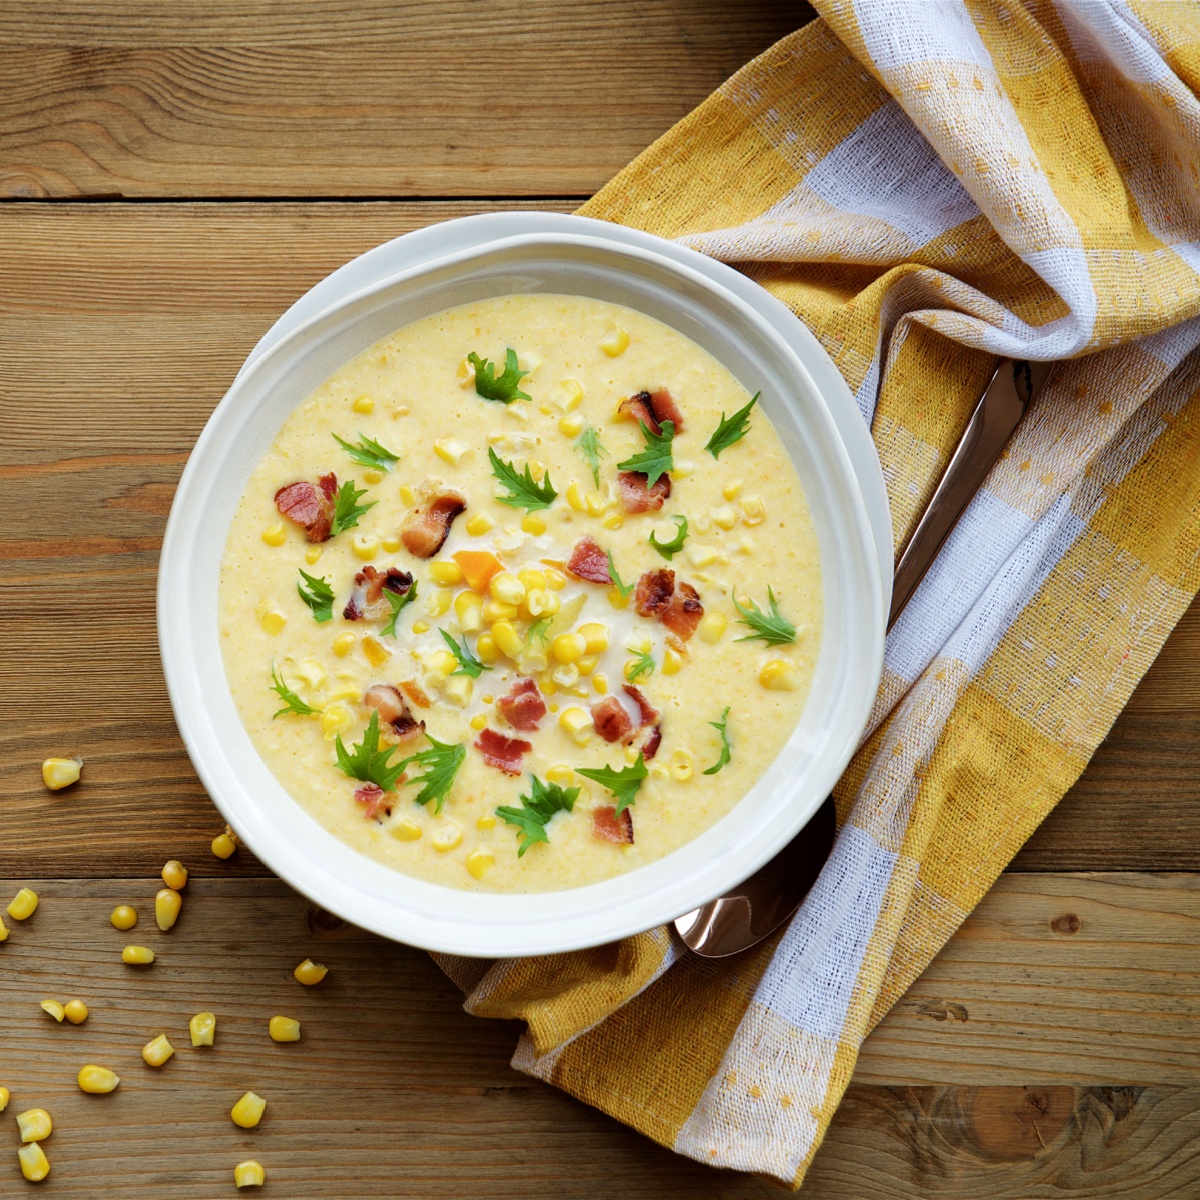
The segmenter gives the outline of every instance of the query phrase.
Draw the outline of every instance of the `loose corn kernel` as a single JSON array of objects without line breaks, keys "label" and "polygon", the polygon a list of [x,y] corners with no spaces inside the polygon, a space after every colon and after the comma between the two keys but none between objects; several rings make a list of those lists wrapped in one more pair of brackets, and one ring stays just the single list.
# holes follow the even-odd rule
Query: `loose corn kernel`
[{"label": "loose corn kernel", "polygon": [[597,622],[589,622],[579,626],[577,632],[584,638],[586,653],[591,654],[598,654],[604,652],[609,647],[610,629],[608,625]]},{"label": "loose corn kernel", "polygon": [[[167,887],[179,891],[186,886],[188,878],[188,871],[179,860],[167,860],[161,872],[161,876]],[[322,670],[320,679],[314,682],[310,679],[305,680],[313,687],[319,686],[325,677]],[[301,665],[301,669],[310,665],[306,663]],[[302,669],[297,671],[298,675],[302,673]]]},{"label": "loose corn kernel", "polygon": [[627,608],[629,603],[629,596],[624,594],[614,585],[607,590],[606,595],[608,601],[613,608],[620,610]]},{"label": "loose corn kernel", "polygon": [[425,655],[422,660],[422,664],[427,670],[440,673],[445,676],[449,676],[458,668],[458,659],[448,650],[437,650]]},{"label": "loose corn kernel", "polygon": [[616,357],[623,353],[628,346],[630,338],[627,332],[621,326],[615,326],[600,342],[600,347],[607,356]]},{"label": "loose corn kernel", "polygon": [[493,600],[489,600],[483,603],[482,618],[485,623],[492,624],[499,620],[510,621],[517,619],[521,609],[516,605],[499,603]]},{"label": "loose corn kernel", "polygon": [[42,763],[42,776],[45,786],[52,790],[60,790],[73,784],[79,780],[83,763],[82,759],[78,757],[70,758],[49,758]]},{"label": "loose corn kernel", "polygon": [[560,635],[554,639],[551,645],[551,653],[556,660],[561,663],[574,663],[584,656],[587,650],[587,639],[580,633],[574,632]]},{"label": "loose corn kernel", "polygon": [[352,404],[353,411],[361,414],[368,415],[373,411],[374,405],[374,401],[371,397],[363,395],[357,398]]},{"label": "loose corn kernel", "polygon": [[701,535],[706,535],[712,531],[712,521],[710,516],[702,515],[695,520],[694,527],[694,533]]},{"label": "loose corn kernel", "polygon": [[517,572],[517,577],[524,586],[527,594],[535,590],[544,590],[546,586],[546,574],[542,569],[527,567]]},{"label": "loose corn kernel", "polygon": [[265,1110],[267,1101],[249,1090],[235,1104],[231,1110],[231,1118],[237,1126],[248,1129],[256,1127],[259,1123]]},{"label": "loose corn kernel", "polygon": [[487,725],[487,717],[483,714],[478,714],[474,717],[470,719],[469,725],[473,730],[480,731],[484,729]]},{"label": "loose corn kernel", "polygon": [[399,489],[399,493],[402,503],[406,506],[411,508],[415,505],[417,499],[415,490],[408,484],[402,484]]},{"label": "loose corn kernel", "polygon": [[487,872],[494,864],[495,860],[493,855],[480,848],[476,848],[468,854],[465,860],[466,869],[475,879],[481,880]]},{"label": "loose corn kernel", "polygon": [[609,681],[607,675],[603,673],[598,673],[592,677],[592,685],[595,691],[599,694],[607,694],[609,687]]},{"label": "loose corn kernel", "polygon": [[148,965],[155,961],[154,951],[148,948],[134,945],[128,945],[123,948],[121,956],[124,963],[132,965]]},{"label": "loose corn kernel", "polygon": [[156,893],[155,902],[155,920],[160,930],[167,931],[171,929],[177,921],[181,908],[182,902],[180,894],[172,888],[163,888]]},{"label": "loose corn kernel", "polygon": [[731,506],[723,506],[714,510],[711,515],[713,523],[720,528],[728,531],[733,529],[737,522],[737,515]]},{"label": "loose corn kernel", "polygon": [[547,589],[554,591],[560,591],[566,586],[566,577],[560,572],[554,568],[550,568],[545,571],[546,582],[545,585]]},{"label": "loose corn kernel", "polygon": [[473,682],[471,678],[466,676],[454,676],[448,680],[444,689],[446,698],[451,702],[460,707],[465,707],[470,701],[473,691]]},{"label": "loose corn kernel", "polygon": [[398,536],[385,536],[382,541],[382,545],[385,552],[392,553],[398,552],[402,545],[402,541]]},{"label": "loose corn kernel", "polygon": [[446,823],[434,830],[430,837],[430,843],[439,853],[445,853],[456,848],[462,842],[462,830],[458,823],[453,821],[447,821]]},{"label": "loose corn kernel", "polygon": [[[325,682],[326,672],[319,662],[310,659],[303,661],[293,668],[294,674],[298,677],[311,689],[319,688]],[[186,869],[183,874],[184,883],[186,881]]]},{"label": "loose corn kernel", "polygon": [[7,907],[8,914],[14,919],[20,921],[24,920],[31,916],[38,906],[39,897],[33,890],[26,887],[22,887]]},{"label": "loose corn kernel", "polygon": [[339,657],[345,657],[350,653],[354,646],[356,641],[356,635],[351,632],[343,632],[335,637],[332,644],[333,653]]},{"label": "loose corn kernel", "polygon": [[113,1092],[121,1081],[114,1072],[107,1068],[89,1063],[81,1068],[77,1076],[77,1083],[81,1090],[89,1094],[105,1094]]},{"label": "loose corn kernel", "polygon": [[236,851],[237,843],[236,836],[229,829],[213,838],[210,848],[213,854],[220,859],[228,859]]},{"label": "loose corn kernel", "polygon": [[4,1087],[0,1087],[0,1111],[3,1111],[8,1105],[10,1098],[10,1093],[8,1088]]},{"label": "loose corn kernel", "polygon": [[319,725],[327,741],[333,741],[336,736],[349,730],[354,722],[354,713],[344,701],[335,701],[324,708],[318,720]]},{"label": "loose corn kernel", "polygon": [[721,639],[725,632],[728,624],[727,619],[721,612],[711,611],[705,615],[700,624],[697,632],[701,640],[709,644],[715,644]]},{"label": "loose corn kernel", "polygon": [[2,918],[0,918],[0,942],[3,942],[7,940],[9,935],[9,931]]},{"label": "loose corn kernel", "polygon": [[741,493],[744,484],[740,478],[731,480],[724,485],[722,489],[722,495],[728,502],[733,500]]},{"label": "loose corn kernel", "polygon": [[767,662],[761,669],[759,673],[759,680],[763,687],[773,690],[795,691],[800,687],[800,679],[799,674],[792,662],[782,659],[775,659]]},{"label": "loose corn kernel", "polygon": [[469,449],[463,442],[451,437],[443,437],[434,441],[434,452],[448,464],[457,466]]},{"label": "loose corn kernel", "polygon": [[672,647],[667,647],[664,651],[662,665],[661,669],[663,674],[669,676],[678,673],[682,667],[684,661],[682,655]]},{"label": "loose corn kernel", "polygon": [[482,814],[477,819],[476,826],[479,831],[484,832],[494,829],[496,825],[496,818],[490,814]]},{"label": "loose corn kernel", "polygon": [[572,378],[561,380],[554,400],[564,412],[570,412],[579,406],[584,397],[584,389],[578,381]]},{"label": "loose corn kernel", "polygon": [[492,577],[489,586],[489,591],[493,599],[499,603],[515,606],[519,606],[523,602],[526,592],[525,586],[517,575],[504,570]]},{"label": "loose corn kernel", "polygon": [[580,675],[579,668],[573,663],[559,666],[551,671],[551,679],[561,688],[568,689],[574,687],[578,682]]},{"label": "loose corn kernel", "polygon": [[73,999],[64,1006],[64,1015],[71,1024],[78,1025],[86,1021],[89,1011],[85,1003],[78,999]]},{"label": "loose corn kernel", "polygon": [[565,496],[570,507],[575,510],[581,512],[586,511],[586,500],[584,491],[577,481],[572,481],[566,491]]},{"label": "loose corn kernel", "polygon": [[510,620],[499,620],[491,625],[491,636],[495,644],[505,655],[515,660],[520,657],[524,644],[522,639],[512,624]]},{"label": "loose corn kernel", "polygon": [[590,654],[578,660],[575,665],[580,676],[590,675],[596,669],[599,659],[599,654]]},{"label": "loose corn kernel", "polygon": [[319,545],[311,545],[306,548],[305,555],[306,562],[311,565],[316,564],[322,556],[323,552],[323,547]]},{"label": "loose corn kernel", "polygon": [[585,423],[583,415],[579,413],[571,413],[560,418],[558,422],[558,428],[563,435],[569,437],[575,437],[581,433]]},{"label": "loose corn kernel", "polygon": [[255,1160],[244,1160],[236,1165],[234,1169],[234,1179],[236,1188],[263,1186],[265,1178],[264,1168]]},{"label": "loose corn kernel", "polygon": [[535,589],[527,594],[525,606],[531,617],[535,620],[543,616],[554,615],[560,610],[561,603],[558,594],[547,589]]},{"label": "loose corn kernel", "polygon": [[312,986],[321,982],[329,971],[325,965],[316,963],[310,959],[306,959],[296,967],[293,974],[297,981],[307,986]]},{"label": "loose corn kernel", "polygon": [[436,582],[443,585],[453,585],[463,582],[463,573],[459,564],[451,559],[431,563],[429,567],[429,575]]},{"label": "loose corn kernel", "polygon": [[585,497],[585,508],[588,514],[594,517],[599,517],[603,515],[610,506],[606,500],[605,496],[598,492],[594,491],[588,491]]},{"label": "loose corn kernel", "polygon": [[390,834],[398,840],[405,841],[414,841],[419,839],[422,835],[421,827],[410,817],[405,816],[400,818],[389,827]]},{"label": "loose corn kernel", "polygon": [[697,568],[702,568],[708,566],[717,561],[719,555],[715,549],[705,545],[695,544],[688,547],[685,552],[692,565]]},{"label": "loose corn kernel", "polygon": [[41,1008],[61,1024],[64,1018],[65,1012],[62,1004],[55,1000],[51,999],[44,999],[40,1004]]},{"label": "loose corn kernel", "polygon": [[38,1143],[22,1146],[18,1151],[18,1157],[22,1174],[27,1181],[39,1182],[47,1177],[50,1172],[50,1164],[44,1152]]},{"label": "loose corn kernel", "polygon": [[672,478],[685,478],[693,474],[696,468],[694,461],[681,459],[676,461],[671,469],[671,474]]},{"label": "loose corn kernel", "polygon": [[269,1035],[274,1042],[294,1042],[300,1040],[301,1029],[300,1022],[293,1018],[277,1015],[269,1019]]},{"label": "loose corn kernel", "polygon": [[578,744],[582,745],[590,738],[593,722],[590,713],[578,706],[572,706],[563,710],[558,717],[559,724]]},{"label": "loose corn kernel", "polygon": [[481,633],[477,639],[475,650],[476,656],[485,666],[490,666],[499,661],[501,652],[493,636],[489,633]]},{"label": "loose corn kernel", "polygon": [[360,688],[348,681],[340,684],[328,693],[328,701],[346,701],[356,703],[363,697]]},{"label": "loose corn kernel", "polygon": [[260,624],[263,630],[271,635],[278,635],[285,626],[287,619],[286,615],[276,610],[269,610],[260,617]]},{"label": "loose corn kernel", "polygon": [[[552,696],[556,694],[558,690],[557,685],[551,676],[549,672],[543,672],[538,678],[538,686],[541,693],[546,696]],[[550,705],[550,711],[557,711],[557,705]]]},{"label": "loose corn kernel", "polygon": [[41,1108],[33,1108],[18,1114],[16,1118],[22,1143],[28,1143],[41,1141],[50,1135],[54,1126],[49,1113]]},{"label": "loose corn kernel", "polygon": [[352,548],[355,556],[364,561],[369,561],[375,558],[379,548],[379,539],[375,535],[365,534],[356,534],[352,540]]},{"label": "loose corn kernel", "polygon": [[483,622],[482,615],[483,602],[481,597],[476,593],[470,590],[463,590],[454,597],[454,608],[461,630],[465,633],[481,631]]},{"label": "loose corn kernel", "polygon": [[534,536],[538,536],[546,532],[546,521],[541,517],[532,513],[526,515],[521,522],[521,529],[525,532]]},{"label": "loose corn kernel", "polygon": [[211,1012],[205,1011],[193,1015],[189,1022],[189,1031],[192,1047],[210,1046],[214,1045],[215,1038],[216,1016]]},{"label": "loose corn kernel", "polygon": [[687,750],[678,749],[673,752],[670,769],[673,777],[682,782],[691,778],[693,769],[693,762],[691,754]]},{"label": "loose corn kernel", "polygon": [[624,519],[621,513],[617,512],[611,512],[604,516],[600,522],[602,527],[609,530],[615,530],[621,528],[624,523]]},{"label": "loose corn kernel", "polygon": [[766,512],[765,505],[761,498],[755,494],[744,498],[741,502],[744,523],[749,526],[759,525],[765,518]]},{"label": "loose corn kernel", "polygon": [[364,480],[368,483],[373,485],[381,482],[384,477],[384,472],[376,468],[366,468],[363,473]]},{"label": "loose corn kernel", "polygon": [[271,546],[277,547],[282,545],[286,539],[286,529],[283,522],[279,522],[265,529],[261,536],[263,542]]},{"label": "loose corn kernel", "polygon": [[142,1047],[142,1057],[148,1065],[155,1067],[165,1064],[174,1055],[174,1048],[164,1034],[160,1034]]},{"label": "loose corn kernel", "polygon": [[481,537],[494,527],[494,519],[485,512],[480,512],[473,515],[467,522],[465,527],[468,534],[473,537]]},{"label": "loose corn kernel", "polygon": [[373,635],[365,635],[362,640],[362,649],[369,662],[376,667],[383,665],[390,656],[390,651]]},{"label": "loose corn kernel", "polygon": [[126,931],[133,928],[137,922],[137,914],[135,909],[128,905],[117,905],[110,916],[110,922],[115,929]]},{"label": "loose corn kernel", "polygon": [[422,619],[413,622],[412,628],[412,632],[416,634],[423,634],[428,632],[431,627],[430,624]]},{"label": "loose corn kernel", "polygon": [[449,610],[454,597],[451,588],[439,587],[426,592],[424,596],[424,610],[428,616],[435,617],[444,616]]},{"label": "loose corn kernel", "polygon": [[475,379],[475,368],[468,358],[464,357],[460,362],[456,370],[456,376],[461,387],[466,388],[473,386]]}]

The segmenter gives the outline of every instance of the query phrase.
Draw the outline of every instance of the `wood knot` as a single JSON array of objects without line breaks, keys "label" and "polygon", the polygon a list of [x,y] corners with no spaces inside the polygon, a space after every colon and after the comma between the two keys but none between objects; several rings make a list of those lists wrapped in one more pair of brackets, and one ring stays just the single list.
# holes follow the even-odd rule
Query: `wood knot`
[{"label": "wood knot", "polygon": [[1050,923],[1051,929],[1056,933],[1063,936],[1072,936],[1078,933],[1082,926],[1082,921],[1075,913],[1067,913],[1054,918]]},{"label": "wood knot", "polygon": [[1036,1087],[985,1087],[969,1090],[964,1107],[970,1133],[977,1148],[985,1157],[998,1161],[1017,1161],[1038,1156],[1054,1142],[1070,1119],[1075,1107],[1075,1089],[1060,1086]]},{"label": "wood knot", "polygon": [[316,936],[329,936],[337,933],[346,927],[346,922],[339,917],[316,905],[311,905],[307,913],[307,923],[310,933]]},{"label": "wood knot", "polygon": [[967,1008],[959,1003],[936,1000],[922,1004],[917,1010],[919,1015],[941,1022],[951,1019],[965,1023],[969,1017]]}]

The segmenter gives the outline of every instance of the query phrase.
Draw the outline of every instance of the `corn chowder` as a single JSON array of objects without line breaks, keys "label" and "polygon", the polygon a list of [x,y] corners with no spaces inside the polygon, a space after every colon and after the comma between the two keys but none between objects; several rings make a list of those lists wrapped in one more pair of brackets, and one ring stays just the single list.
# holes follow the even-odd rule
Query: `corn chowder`
[{"label": "corn chowder", "polygon": [[592,299],[561,295],[510,295],[441,312],[400,329],[337,371],[294,411],[250,479],[231,526],[220,580],[220,624],[226,674],[242,719],[260,756],[299,804],[349,846],[403,873],[453,887],[510,892],[548,891],[593,883],[659,859],[703,832],[736,805],[780,751],[799,719],[817,655],[823,615],[817,546],[800,481],[767,416],[731,373],[694,342],[646,315]]}]

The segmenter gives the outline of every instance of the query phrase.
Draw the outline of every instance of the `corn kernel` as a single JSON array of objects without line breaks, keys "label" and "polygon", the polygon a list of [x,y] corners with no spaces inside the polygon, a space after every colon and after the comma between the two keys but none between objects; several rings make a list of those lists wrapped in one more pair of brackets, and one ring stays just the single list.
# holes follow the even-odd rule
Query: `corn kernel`
[{"label": "corn kernel", "polygon": [[604,516],[600,523],[603,528],[610,530],[615,530],[621,528],[624,523],[624,519],[621,513],[617,512],[611,512]]},{"label": "corn kernel", "polygon": [[22,921],[31,916],[38,906],[39,897],[33,890],[26,887],[22,887],[7,907],[8,914],[15,920]]},{"label": "corn kernel", "polygon": [[263,630],[271,635],[278,635],[285,626],[287,619],[286,615],[276,610],[269,610],[260,617],[260,624]]},{"label": "corn kernel", "polygon": [[439,853],[445,853],[456,848],[462,842],[462,830],[458,823],[453,821],[447,821],[446,823],[434,830],[430,837],[430,843]]},{"label": "corn kernel", "polygon": [[740,493],[744,485],[743,480],[739,479],[733,479],[725,484],[722,489],[723,498],[728,501],[734,500]]},{"label": "corn kernel", "polygon": [[582,432],[585,422],[583,415],[579,413],[571,413],[560,418],[558,422],[559,431],[565,436],[575,438]]},{"label": "corn kernel", "polygon": [[702,515],[695,520],[694,524],[693,533],[699,535],[706,535],[712,531],[712,521],[710,516]]},{"label": "corn kernel", "polygon": [[328,969],[325,965],[316,963],[310,959],[306,959],[296,967],[293,974],[297,981],[307,986],[312,986],[321,982],[327,974]]},{"label": "corn kernel", "polygon": [[40,1002],[40,1006],[43,1010],[54,1018],[57,1022],[61,1024],[64,1018],[65,1012],[62,1004],[55,1000],[51,999],[46,999]]},{"label": "corn kernel", "polygon": [[436,583],[446,586],[454,585],[463,582],[463,573],[461,567],[451,559],[431,563],[429,567],[429,575]]},{"label": "corn kernel", "polygon": [[444,691],[447,700],[460,707],[465,707],[470,701],[473,691],[473,682],[471,678],[466,676],[454,676],[447,681]]},{"label": "corn kernel", "polygon": [[272,1017],[269,1022],[269,1035],[272,1040],[278,1042],[292,1042],[299,1041],[301,1032],[300,1022],[293,1018],[278,1015]]},{"label": "corn kernel", "polygon": [[153,963],[155,959],[155,953],[150,948],[133,945],[128,945],[123,948],[121,956],[124,963],[132,965],[147,965]]},{"label": "corn kernel", "polygon": [[476,657],[486,666],[490,666],[499,661],[501,651],[494,638],[490,633],[481,633],[477,640],[475,649]]},{"label": "corn kernel", "polygon": [[477,829],[482,832],[486,832],[495,828],[496,824],[496,818],[491,814],[482,814],[477,818],[476,825]]},{"label": "corn kernel", "polygon": [[591,681],[594,689],[598,694],[607,694],[609,687],[609,681],[607,675],[603,673],[598,673],[593,676]]},{"label": "corn kernel", "polygon": [[[161,876],[164,883],[169,888],[179,891],[186,886],[189,873],[180,861],[172,859],[167,862],[162,869]],[[321,673],[320,679],[315,682],[306,677],[306,681],[314,688],[324,681],[324,673],[318,664],[303,663],[296,673],[303,675],[303,669],[309,665],[316,666]]]},{"label": "corn kernel", "polygon": [[765,505],[761,498],[756,495],[746,496],[741,502],[743,523],[749,526],[759,525],[765,518],[766,512]]},{"label": "corn kernel", "polygon": [[502,571],[495,575],[489,583],[489,591],[493,599],[499,603],[515,606],[519,606],[523,602],[526,592],[525,586],[518,576],[506,571]]},{"label": "corn kernel", "polygon": [[444,437],[434,441],[434,450],[437,455],[450,465],[458,466],[469,448],[462,442],[454,438]]},{"label": "corn kernel", "polygon": [[448,650],[436,650],[424,656],[422,660],[423,666],[429,671],[436,672],[448,677],[458,668],[458,659]]},{"label": "corn kernel", "polygon": [[538,536],[546,532],[546,523],[543,518],[535,514],[529,513],[521,520],[521,528],[524,532],[534,536]]},{"label": "corn kernel", "polygon": [[335,701],[324,708],[318,720],[326,741],[333,741],[337,735],[348,731],[354,723],[354,713],[344,701]]},{"label": "corn kernel", "polygon": [[616,357],[623,353],[628,346],[630,338],[627,332],[621,326],[615,326],[600,340],[600,347],[605,354],[610,357]]},{"label": "corn kernel", "polygon": [[444,616],[449,610],[454,597],[451,588],[439,587],[426,592],[424,598],[424,610],[428,616],[435,617]]},{"label": "corn kernel", "polygon": [[22,1143],[38,1142],[49,1136],[54,1128],[49,1112],[41,1108],[33,1108],[18,1114],[16,1118]]},{"label": "corn kernel", "polygon": [[721,612],[711,611],[705,615],[700,624],[697,633],[701,640],[709,644],[715,644],[721,639],[725,632],[728,624],[727,619]]},{"label": "corn kernel", "polygon": [[481,598],[476,592],[465,590],[458,593],[454,598],[454,609],[461,629],[464,633],[479,632],[482,628],[483,621],[482,614],[483,603]]},{"label": "corn kernel", "polygon": [[71,1024],[78,1025],[86,1021],[89,1011],[85,1003],[78,999],[73,999],[64,1006],[64,1015]]},{"label": "corn kernel", "polygon": [[494,856],[481,848],[477,848],[466,855],[465,866],[468,872],[477,880],[482,880],[485,875],[495,862]]},{"label": "corn kernel", "polygon": [[[298,677],[311,689],[319,688],[325,682],[326,672],[319,662],[310,659],[303,661],[293,668],[294,674]],[[186,870],[183,870],[183,879],[186,883]]]},{"label": "corn kernel", "polygon": [[414,841],[420,839],[422,832],[421,827],[411,818],[406,816],[400,818],[389,827],[390,834],[398,840],[405,841]]},{"label": "corn kernel", "polygon": [[7,940],[9,935],[9,931],[2,918],[0,918],[0,942],[3,942]]},{"label": "corn kernel", "polygon": [[545,585],[547,589],[554,591],[560,591],[566,586],[566,577],[560,572],[554,568],[550,568],[545,571],[546,582]]},{"label": "corn kernel", "polygon": [[578,627],[577,633],[583,637],[586,651],[589,655],[602,653],[609,648],[610,630],[609,626],[598,622],[588,622]]},{"label": "corn kernel", "polygon": [[363,395],[354,400],[351,407],[356,412],[361,414],[368,415],[374,410],[374,401],[370,396]]},{"label": "corn kernel", "polygon": [[461,387],[466,388],[473,386],[476,374],[474,365],[468,358],[464,357],[460,362],[456,370],[456,376]]},{"label": "corn kernel", "polygon": [[678,673],[681,669],[684,661],[682,655],[672,647],[667,647],[664,651],[662,665],[662,674],[669,676]]},{"label": "corn kernel", "polygon": [[0,1111],[3,1111],[8,1105],[10,1098],[10,1093],[8,1088],[4,1087],[0,1087]]},{"label": "corn kernel", "polygon": [[520,615],[520,606],[509,604],[503,604],[489,599],[483,605],[481,614],[483,622],[490,625],[500,621],[513,621]]},{"label": "corn kernel", "polygon": [[81,1068],[77,1076],[77,1083],[81,1090],[89,1094],[108,1094],[115,1090],[121,1081],[114,1072],[107,1068],[89,1063]]},{"label": "corn kernel", "polygon": [[369,484],[375,485],[383,481],[384,476],[384,472],[376,468],[366,468],[363,473],[364,480]]},{"label": "corn kernel", "polygon": [[319,545],[311,545],[306,548],[305,555],[306,562],[310,565],[316,564],[322,556],[323,552],[323,547]]},{"label": "corn kernel", "polygon": [[588,491],[585,496],[585,510],[590,516],[599,517],[603,515],[611,505],[607,501],[605,496],[596,491]]},{"label": "corn kernel", "polygon": [[145,1045],[142,1049],[142,1057],[148,1065],[155,1067],[165,1064],[174,1054],[174,1048],[164,1034],[160,1034]]},{"label": "corn kernel", "polygon": [[561,381],[557,390],[555,401],[564,412],[570,412],[580,405],[584,397],[584,389],[578,381],[572,378],[568,378]]},{"label": "corn kernel", "polygon": [[160,930],[167,931],[171,929],[177,921],[181,908],[181,895],[172,888],[165,888],[158,891],[155,898],[155,920]]},{"label": "corn kernel", "polygon": [[[624,747],[624,756],[626,763],[632,765],[636,762],[639,751],[631,745]],[[661,767],[661,764],[655,764],[651,769],[652,773],[658,766],[660,769],[660,776],[665,777],[666,768]]]},{"label": "corn kernel", "polygon": [[213,839],[210,847],[213,854],[220,859],[228,859],[236,851],[237,843],[236,836],[228,828],[226,831],[217,835]]},{"label": "corn kernel", "polygon": [[59,790],[67,787],[79,780],[83,763],[82,759],[78,757],[70,758],[49,758],[42,763],[42,776],[45,786],[52,790]]},{"label": "corn kernel", "polygon": [[688,751],[679,749],[673,753],[670,768],[671,776],[678,781],[684,782],[692,777],[693,769],[692,757]]},{"label": "corn kernel", "polygon": [[686,549],[687,557],[695,568],[705,568],[718,560],[718,553],[714,548],[699,544],[693,544]]},{"label": "corn kernel", "polygon": [[786,659],[776,659],[767,662],[761,669],[759,675],[759,681],[763,687],[773,690],[795,691],[800,687],[800,679],[799,674],[794,665]]},{"label": "corn kernel", "polygon": [[499,620],[491,625],[491,636],[496,646],[510,658],[515,660],[520,657],[523,647],[523,640],[509,620]]},{"label": "corn kernel", "polygon": [[483,714],[478,714],[469,721],[470,728],[477,731],[482,731],[487,725],[487,717]]},{"label": "corn kernel", "polygon": [[23,1177],[28,1181],[39,1182],[47,1177],[50,1172],[50,1164],[39,1143],[22,1146],[18,1151],[18,1158]]},{"label": "corn kernel", "polygon": [[582,512],[586,511],[586,501],[584,491],[577,481],[572,481],[566,491],[565,496],[568,503],[571,508],[577,511]]},{"label": "corn kernel", "polygon": [[569,633],[560,635],[554,639],[551,645],[551,651],[554,658],[561,663],[574,663],[584,656],[587,650],[587,640],[581,633]]},{"label": "corn kernel", "polygon": [[265,1178],[264,1168],[255,1160],[244,1160],[236,1165],[234,1169],[234,1180],[236,1188],[263,1186]]},{"label": "corn kernel", "polygon": [[237,1126],[248,1129],[256,1127],[261,1120],[267,1104],[266,1100],[249,1090],[236,1102],[231,1111],[231,1118]]},{"label": "corn kernel", "polygon": [[[664,764],[656,762],[650,766],[649,771],[651,777],[658,780],[665,780],[670,778],[670,769]],[[626,756],[630,764],[637,760],[631,749],[627,749]]]},{"label": "corn kernel", "polygon": [[215,1014],[205,1011],[193,1015],[189,1022],[189,1031],[192,1047],[210,1046],[214,1045],[216,1021]]},{"label": "corn kernel", "polygon": [[581,677],[589,675],[595,670],[598,664],[600,655],[596,654],[590,654],[578,660],[575,665]]},{"label": "corn kernel", "polygon": [[714,510],[711,515],[713,523],[720,528],[728,531],[733,529],[737,522],[737,515],[731,506],[723,506]]},{"label": "corn kernel", "polygon": [[109,919],[114,928],[125,931],[133,928],[137,922],[137,914],[135,909],[128,905],[118,905],[111,914]]},{"label": "corn kernel", "polygon": [[614,585],[607,590],[606,595],[608,601],[613,608],[620,610],[627,608],[629,603],[629,595],[623,595],[620,589]]},{"label": "corn kernel", "polygon": [[394,553],[400,550],[403,541],[398,537],[393,535],[384,537],[382,541],[382,545],[385,552]]},{"label": "corn kernel", "polygon": [[332,644],[333,653],[338,657],[345,657],[350,653],[354,646],[357,639],[355,634],[351,632],[343,632],[335,637]]},{"label": "corn kernel", "polygon": [[263,542],[271,546],[276,547],[281,546],[286,539],[286,528],[282,522],[278,522],[264,530],[261,536]]},{"label": "corn kernel", "polygon": [[378,667],[383,665],[390,656],[390,650],[373,635],[365,635],[362,640],[362,648],[365,656],[372,665]]},{"label": "corn kernel", "polygon": [[407,507],[411,507],[415,506],[417,499],[415,490],[409,484],[402,484],[399,489],[399,493],[402,503]]},{"label": "corn kernel", "polygon": [[590,713],[578,706],[572,706],[563,710],[558,717],[559,725],[579,744],[584,744],[590,736],[593,723]]},{"label": "corn kernel", "polygon": [[356,534],[352,540],[352,548],[356,557],[364,561],[370,561],[376,557],[379,547],[379,540],[377,536],[366,534]]},{"label": "corn kernel", "polygon": [[494,519],[486,513],[480,512],[473,515],[467,522],[465,527],[468,534],[473,537],[481,537],[494,527]]},{"label": "corn kernel", "polygon": [[[538,678],[538,686],[541,693],[546,696],[552,696],[556,694],[559,689],[551,676],[548,672],[543,672]],[[550,711],[557,711],[557,705],[550,705]]]},{"label": "corn kernel", "polygon": [[415,634],[423,634],[429,631],[431,627],[429,623],[422,618],[413,622],[412,631]]},{"label": "corn kernel", "polygon": [[676,479],[685,478],[691,476],[696,469],[694,461],[682,459],[676,461],[671,469],[671,476]]}]

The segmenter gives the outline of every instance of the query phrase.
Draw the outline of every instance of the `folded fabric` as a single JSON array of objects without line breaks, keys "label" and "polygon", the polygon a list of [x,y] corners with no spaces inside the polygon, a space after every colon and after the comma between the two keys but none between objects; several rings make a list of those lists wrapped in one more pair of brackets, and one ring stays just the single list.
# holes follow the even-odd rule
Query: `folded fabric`
[{"label": "folded fabric", "polygon": [[669,237],[735,265],[789,305],[817,335],[848,381],[872,430],[887,480],[897,547],[904,545],[998,356],[1063,360],[887,641],[886,668],[868,738],[838,788],[840,832],[832,858],[790,927],[753,951],[720,963],[692,957],[665,928],[588,952],[496,964],[440,960],[466,993],[469,1012],[528,1022],[513,1063],[701,1162],[773,1175],[798,1187],[848,1083],[862,1040],[924,968],[1078,776],[1200,585],[1200,8],[1114,1],[817,0],[822,17],[754,60],[606,186],[581,212]]}]

